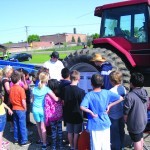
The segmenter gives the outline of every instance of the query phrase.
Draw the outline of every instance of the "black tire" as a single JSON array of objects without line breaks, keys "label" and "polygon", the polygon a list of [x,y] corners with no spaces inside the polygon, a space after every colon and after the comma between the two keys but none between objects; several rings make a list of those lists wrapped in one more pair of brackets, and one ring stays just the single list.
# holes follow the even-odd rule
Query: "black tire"
[{"label": "black tire", "polygon": [[122,60],[118,55],[114,53],[110,50],[103,48],[96,48],[92,49],[85,49],[79,50],[72,54],[72,53],[63,60],[63,62],[64,66],[69,68],[70,70],[74,70],[74,69],[79,71],[80,72],[98,72],[98,69],[96,65],[90,61],[94,53],[99,53],[109,61],[112,65],[114,70],[120,70],[122,72],[123,76],[123,83],[126,88],[129,89],[130,81],[130,72],[125,64]]}]

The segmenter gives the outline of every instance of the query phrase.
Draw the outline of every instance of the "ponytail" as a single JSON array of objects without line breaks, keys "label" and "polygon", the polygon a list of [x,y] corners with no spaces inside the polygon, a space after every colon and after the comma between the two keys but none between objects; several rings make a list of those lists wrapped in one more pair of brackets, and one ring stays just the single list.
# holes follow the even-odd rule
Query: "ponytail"
[{"label": "ponytail", "polygon": [[41,72],[39,75],[39,83],[38,86],[40,90],[46,82],[47,83],[49,78],[49,74],[46,72]]}]

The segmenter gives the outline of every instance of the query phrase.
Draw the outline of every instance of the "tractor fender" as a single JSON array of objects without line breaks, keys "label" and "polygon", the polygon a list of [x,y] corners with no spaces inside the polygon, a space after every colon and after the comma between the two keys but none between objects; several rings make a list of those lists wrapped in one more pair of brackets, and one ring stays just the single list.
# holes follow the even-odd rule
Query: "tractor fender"
[{"label": "tractor fender", "polygon": [[[119,42],[120,37],[119,39],[115,38],[117,39],[113,38],[115,39],[109,38],[98,38],[100,39],[96,39],[93,41],[93,45],[105,44],[109,43],[108,44],[112,46],[125,56],[128,61],[133,68],[134,66],[135,68],[136,64],[131,55],[129,52],[131,45],[128,43],[127,43],[127,41],[122,38],[124,40],[120,41]],[[124,45],[127,47],[127,50],[118,44],[121,42],[123,42],[121,41],[126,42]]]}]

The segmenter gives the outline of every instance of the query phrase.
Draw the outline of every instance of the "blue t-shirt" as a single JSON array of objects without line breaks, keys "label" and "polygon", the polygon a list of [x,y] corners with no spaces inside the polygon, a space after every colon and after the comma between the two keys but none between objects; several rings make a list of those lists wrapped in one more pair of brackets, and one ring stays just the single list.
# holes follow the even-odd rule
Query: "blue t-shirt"
[{"label": "blue t-shirt", "polygon": [[[111,108],[109,113],[109,117],[111,117],[113,119],[118,119],[122,117],[123,117],[123,101],[119,103]],[[126,93],[126,91],[124,87],[125,86],[119,85],[120,86],[115,86],[109,90],[114,93],[115,93],[124,97]]]},{"label": "blue t-shirt", "polygon": [[44,99],[46,94],[51,92],[51,89],[46,86],[43,86],[40,90],[38,87],[34,87],[32,92],[34,96],[33,107],[34,109],[34,107],[37,108],[43,108],[44,106]]},{"label": "blue t-shirt", "polygon": [[96,92],[92,91],[86,94],[86,95],[81,103],[80,107],[81,106],[86,107],[96,114],[98,114],[98,117],[94,118],[89,114],[88,115],[88,120],[87,129],[90,131],[97,131],[104,130],[110,127],[111,123],[107,113],[106,112],[107,107],[109,104],[110,103],[115,101],[121,98],[120,97],[120,96],[110,91],[103,89],[99,92]]}]

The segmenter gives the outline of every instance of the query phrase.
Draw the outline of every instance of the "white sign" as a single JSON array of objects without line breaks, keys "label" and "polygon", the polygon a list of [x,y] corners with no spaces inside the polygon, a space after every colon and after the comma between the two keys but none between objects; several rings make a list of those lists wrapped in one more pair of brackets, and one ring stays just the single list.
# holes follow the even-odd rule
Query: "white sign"
[{"label": "white sign", "polygon": [[93,89],[91,85],[91,78],[93,74],[98,73],[96,72],[80,72],[80,82],[78,83],[78,87],[79,87],[85,90],[86,93],[92,90]]}]

